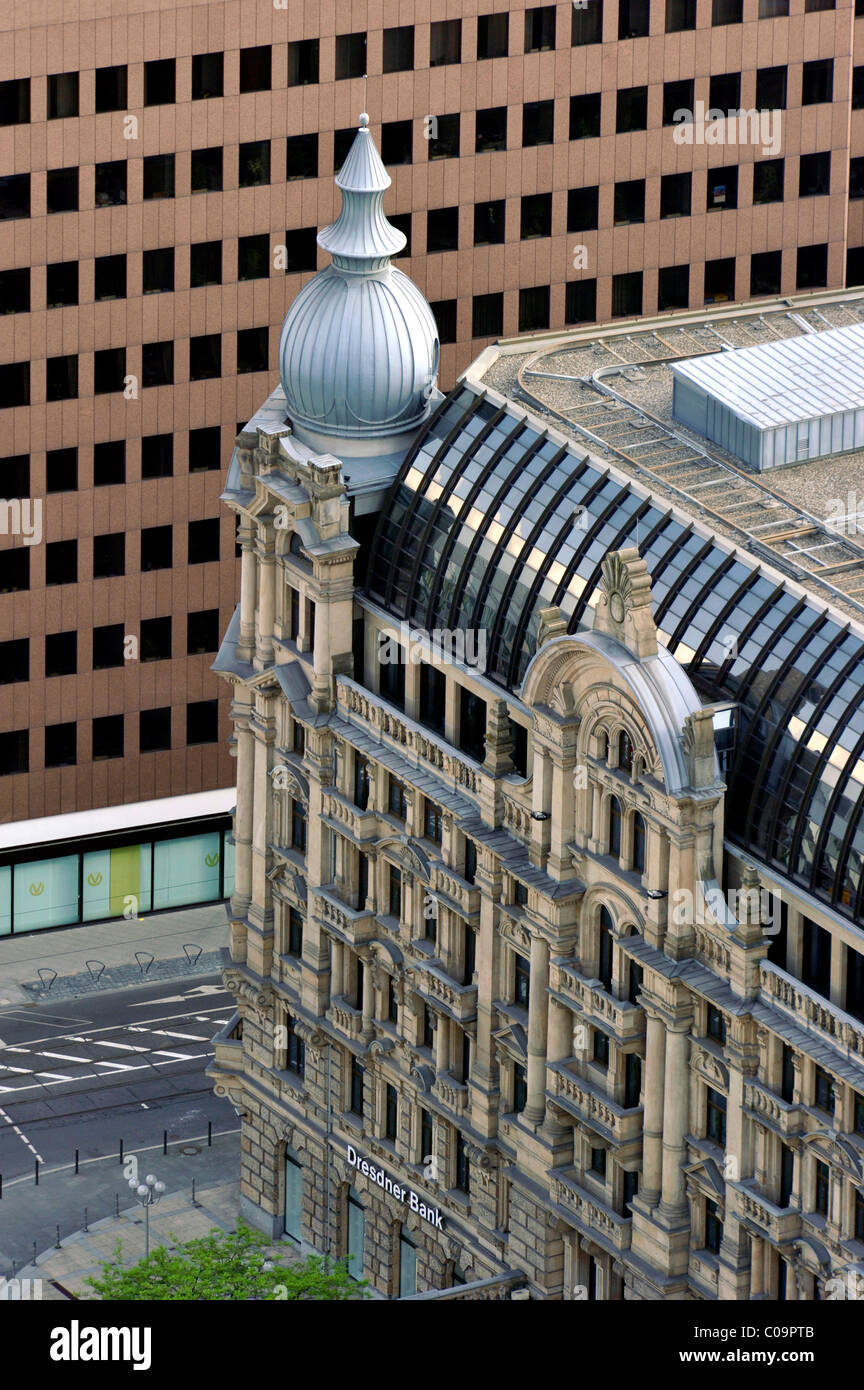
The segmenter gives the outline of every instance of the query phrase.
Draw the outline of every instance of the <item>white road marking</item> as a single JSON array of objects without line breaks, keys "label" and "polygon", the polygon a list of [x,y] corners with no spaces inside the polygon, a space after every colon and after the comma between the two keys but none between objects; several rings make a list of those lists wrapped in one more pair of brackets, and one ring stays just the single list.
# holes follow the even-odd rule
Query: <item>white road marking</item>
[{"label": "white road marking", "polygon": [[44,1160],[19,1127],[15,1125],[10,1116],[0,1106],[0,1118],[10,1125],[13,1131],[29,1149],[39,1163],[43,1164]]},{"label": "white road marking", "polygon": [[[125,1025],[117,1023],[97,1028],[89,1028],[87,1036],[78,1033],[54,1034],[29,1040],[29,1047],[14,1047],[8,1044],[5,1050],[27,1052],[39,1043],[50,1042],[54,1044],[61,1042],[85,1043],[95,1041],[98,1033],[122,1031],[149,1031],[147,1024],[161,1024],[176,1020],[223,1024],[227,1020],[211,1019],[208,1015],[194,1014],[188,1010],[177,1014],[161,1016],[150,1020],[143,1021],[138,1025]],[[226,1007],[224,1003],[209,1010],[210,1014],[219,1013]],[[28,1018],[27,1022],[33,1021]]]},{"label": "white road marking", "polygon": [[27,1074],[32,1074],[32,1068],[26,1068],[14,1067],[7,1065],[0,1066],[0,1071]]},{"label": "white road marking", "polygon": [[[47,1089],[51,1086],[63,1083],[57,1081],[36,1083],[6,1089],[12,1091],[16,1097],[32,1089]],[[124,1070],[134,1071],[157,1067],[162,1067],[174,1064],[174,1060],[168,1060],[136,1065],[129,1064],[123,1067]],[[73,1079],[78,1082],[89,1079],[98,1079],[104,1077],[106,1073],[92,1073],[83,1075]],[[106,1063],[95,1063],[99,1065],[106,1065]],[[185,1057],[181,1060],[192,1060]]]},{"label": "white road marking", "polygon": [[39,1051],[37,1055],[62,1060],[69,1060],[75,1062],[87,1063],[93,1061],[90,1058],[77,1056],[69,1054],[62,1054],[46,1051]]},{"label": "white road marking", "polygon": [[192,1054],[183,1054],[175,1052],[153,1049],[153,1055],[160,1056],[176,1059],[188,1060]]},{"label": "white road marking", "polygon": [[129,1052],[143,1053],[150,1049],[125,1043],[120,1043],[103,1040],[90,1039],[91,1044],[95,1046],[101,1046]]},{"label": "white road marking", "polygon": [[194,1035],[177,1031],[159,1029],[149,1030],[155,1035],[165,1036],[195,1041],[210,1041],[210,1039],[203,1035]]},{"label": "white road marking", "polygon": [[74,1078],[61,1074],[53,1073],[46,1071],[34,1072],[34,1075],[42,1077],[46,1077],[53,1080],[62,1081],[69,1081],[74,1079]]}]

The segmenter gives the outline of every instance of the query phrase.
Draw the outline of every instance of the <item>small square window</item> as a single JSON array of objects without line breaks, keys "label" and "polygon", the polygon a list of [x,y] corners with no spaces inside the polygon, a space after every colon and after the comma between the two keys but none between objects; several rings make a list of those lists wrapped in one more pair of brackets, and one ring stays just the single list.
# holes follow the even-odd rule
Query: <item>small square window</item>
[{"label": "small square window", "polygon": [[142,620],[140,624],[140,661],[145,662],[172,659],[172,620],[170,616]]},{"label": "small square window", "polygon": [[93,578],[110,577],[117,577],[125,575],[125,532],[98,535],[93,537]]},{"label": "small square window", "polygon": [[49,214],[77,211],[79,207],[79,172],[78,167],[47,170],[46,191],[46,209]]},{"label": "small square window", "polygon": [[142,283],[143,294],[149,294],[174,291],[175,251],[173,247],[149,249],[143,252]]},{"label": "small square window", "polygon": [[658,278],[658,311],[689,307],[689,289],[690,269],[689,265],[660,267]]},{"label": "small square window", "polygon": [[149,61],[144,63],[144,106],[150,106],[175,103],[175,60],[170,58]]},{"label": "small square window", "polygon": [[753,170],[753,204],[761,204],[782,201],[784,196],[784,169],[785,161],[781,158],[754,162]]},{"label": "small square window", "polygon": [[94,265],[94,300],[103,301],[125,298],[127,287],[127,263],[125,254],[118,254],[110,256],[96,257]]},{"label": "small square window", "polygon": [[315,38],[288,43],[288,86],[317,84],[319,80],[319,40]]},{"label": "small square window", "polygon": [[188,522],[188,544],[187,555],[189,564],[218,562],[220,555],[220,522],[218,518]]},{"label": "small square window", "polygon": [[847,252],[846,277],[845,282],[848,287],[864,285],[864,247],[849,248]]},{"label": "small square window", "polygon": [[139,752],[170,750],[171,746],[171,711],[169,706],[139,712]]},{"label": "small square window", "polygon": [[[26,218],[30,217],[30,174],[0,176],[0,221]],[[52,211],[49,205],[48,211]]]},{"label": "small square window", "polygon": [[858,65],[853,68],[852,109],[860,109],[864,108],[864,65]]},{"label": "small square window", "polygon": [[143,200],[171,198],[175,197],[175,157],[172,153],[147,156],[143,159]]},{"label": "small square window", "polygon": [[238,174],[239,187],[247,187],[269,185],[271,175],[271,145],[268,139],[241,143],[239,147]]},{"label": "small square window", "polygon": [[607,1154],[605,1149],[601,1148],[591,1148],[590,1170],[593,1174],[605,1178],[607,1170]]},{"label": "small square window", "polygon": [[614,225],[638,224],[644,222],[645,206],[645,180],[633,180],[624,182],[619,182],[614,185],[614,208],[613,217]]},{"label": "small square window", "polygon": [[201,243],[193,243],[190,248],[190,287],[194,288],[222,284],[222,241],[210,241]]},{"label": "small square window", "polygon": [[317,231],[314,226],[286,231],[286,250],[285,267],[286,273],[313,271],[317,268]]},{"label": "small square window", "polygon": [[599,137],[601,120],[601,93],[590,93],[570,97],[569,118],[569,140]]},{"label": "small square window", "polygon": [[186,746],[217,743],[218,739],[218,701],[213,700],[191,703],[186,706]]},{"label": "small square window", "polygon": [[[0,314],[11,314],[30,311],[30,267],[0,272]],[[77,263],[76,266],[76,298],[73,302],[77,303]],[[48,307],[54,307],[49,303]]]},{"label": "small square window", "polygon": [[664,126],[680,124],[685,120],[692,121],[694,106],[694,82],[692,78],[688,79],[665,82],[663,86],[663,110],[662,121]]},{"label": "small square window", "polygon": [[647,86],[619,90],[617,94],[616,107],[616,129],[618,133],[641,131],[647,129]]},{"label": "small square window", "polygon": [[486,203],[475,204],[474,213],[474,246],[484,245],[503,244],[505,240],[505,217],[506,203],[504,199]]},{"label": "small square window", "polygon": [[210,147],[205,149],[193,150],[191,154],[191,174],[190,189],[192,193],[223,190],[223,147]]},{"label": "small square window", "polygon": [[548,329],[550,322],[550,286],[538,286],[530,288],[524,288],[519,290],[519,332],[528,332]]},{"label": "small square window", "polygon": [[521,240],[549,237],[552,231],[552,193],[540,193],[521,197],[520,238]]},{"label": "small square window", "polygon": [[213,52],[193,55],[192,66],[191,99],[197,100],[221,97],[224,93],[224,52]]},{"label": "small square window", "polygon": [[272,56],[270,44],[240,49],[240,64],[239,89],[241,94],[270,90],[271,86]]},{"label": "small square window", "polygon": [[267,233],[247,236],[240,236],[238,243],[238,281],[244,281],[268,277],[270,268],[270,241]]},{"label": "small square window", "polygon": [[6,499],[30,497],[30,460],[29,455],[21,454],[0,459],[0,491]]},{"label": "small square window", "polygon": [[472,306],[472,337],[476,338],[493,337],[501,337],[503,333],[503,293],[492,293],[473,297]]},{"label": "small square window", "polygon": [[825,103],[831,102],[833,95],[833,58],[810,61],[803,64],[802,88],[801,105]]},{"label": "small square window", "polygon": [[827,243],[817,245],[798,248],[797,261],[796,289],[804,289],[823,288],[827,286],[827,271],[828,249]]},{"label": "small square window", "polygon": [[461,19],[453,19],[432,22],[430,30],[430,68],[452,64],[457,64],[461,61],[462,23]]},{"label": "small square window", "polygon": [[98,761],[124,757],[124,714],[116,714],[92,719],[92,760]]},{"label": "small square window", "polygon": [[733,301],[735,297],[735,258],[730,258],[706,261],[704,277],[704,300],[706,304],[712,303]]},{"label": "small square window", "polygon": [[850,158],[849,199],[855,199],[864,198],[864,156]]},{"label": "small square window", "polygon": [[92,634],[92,669],[95,671],[120,667],[124,665],[124,649],[125,641],[124,624],[116,624],[94,627]]},{"label": "small square window", "polygon": [[[758,18],[788,17],[789,13],[789,0],[759,0]],[[856,0],[856,15],[858,5],[861,0]],[[691,0],[694,4],[696,0]]]},{"label": "small square window", "polygon": [[189,443],[188,456],[190,473],[206,471],[218,471],[221,467],[221,427],[217,425],[189,431]]},{"label": "small square window", "polygon": [[125,64],[95,69],[95,113],[102,113],[125,110],[127,105],[128,72]]},{"label": "small square window", "polygon": [[804,154],[800,157],[799,174],[799,198],[828,195],[830,190],[831,156],[830,152]]},{"label": "small square window", "polygon": [[97,208],[109,206],[125,205],[127,201],[127,164],[124,159],[95,164],[95,204]]},{"label": "small square window", "polygon": [[287,145],[286,180],[290,181],[295,180],[317,177],[318,173],[319,145],[317,132],[303,135],[288,137]]},{"label": "small square window", "polygon": [[603,14],[603,0],[580,0],[580,4],[572,6],[571,27],[571,46],[580,46],[602,42]]},{"label": "small square window", "polygon": [[45,635],[45,677],[55,677],[77,673],[77,630]]},{"label": "small square window", "polygon": [[0,593],[5,593],[25,591],[30,588],[30,547],[21,546],[16,548],[8,548],[0,551]]},{"label": "small square window", "polygon": [[97,350],[94,356],[94,394],[104,394],[122,391],[126,375],[126,348],[121,348]]},{"label": "small square window", "polygon": [[27,682],[30,674],[29,651],[29,639],[22,638],[0,642],[0,685]]},{"label": "small square window", "polygon": [[122,485],[125,481],[125,441],[120,440],[94,444],[93,463],[93,480],[94,486]]},{"label": "small square window", "polygon": [[612,316],[617,317],[640,316],[642,311],[643,272],[632,272],[628,274],[613,275]]},{"label": "small square window", "polygon": [[161,569],[171,569],[173,562],[173,529],[171,525],[143,528],[140,534],[140,568],[143,573]]},{"label": "small square window", "polygon": [[46,455],[46,493],[58,493],[78,490],[78,452],[76,447],[49,450]]},{"label": "small square window", "polygon": [[712,26],[718,26],[739,23],[743,21],[743,0],[713,0],[712,9]]},{"label": "small square window", "polygon": [[525,28],[524,49],[525,53],[554,50],[555,46],[556,24],[556,9],[554,5],[526,9],[525,14]]},{"label": "small square window", "polygon": [[189,353],[189,381],[195,381],[219,378],[221,374],[221,337],[219,333],[213,333],[190,338]]},{"label": "small square window", "polygon": [[[381,157],[385,165],[399,165],[410,164],[413,159],[413,123],[409,120],[384,122],[382,125],[381,144]],[[441,118],[437,118],[440,126]],[[429,140],[430,147],[433,142]]]},{"label": "small square window", "polygon": [[383,73],[389,73],[414,70],[414,25],[407,25],[398,27],[383,29]]},{"label": "small square window", "polygon": [[30,362],[14,362],[8,364],[0,365],[0,409],[22,406],[30,404]]},{"label": "small square window", "polygon": [[437,325],[439,342],[443,344],[451,344],[457,342],[457,300],[452,300],[429,302]]},{"label": "small square window", "polygon": [[339,172],[350,150],[357,132],[356,126],[338,129],[334,132],[334,161],[333,165],[334,173]]},{"label": "small square window", "polygon": [[46,725],[44,733],[44,764],[46,768],[75,765],[77,761],[77,727],[74,721],[62,724]]},{"label": "small square window", "polygon": [[29,771],[29,730],[24,729],[0,734],[0,775],[11,775]]},{"label": "small square window", "polygon": [[366,32],[356,32],[350,34],[338,35],[336,39],[335,60],[335,80],[342,80],[364,76],[367,70],[366,49]]},{"label": "small square window", "polygon": [[787,76],[788,70],[786,66],[777,66],[758,69],[756,76],[756,95],[755,106],[757,110],[785,109],[787,100]]},{"label": "small square window", "polygon": [[741,75],[739,71],[725,74],[715,74],[710,78],[709,89],[709,107],[719,109],[725,112],[738,109],[740,105],[740,93]]},{"label": "small square window", "polygon": [[475,120],[475,153],[505,150],[507,146],[507,106],[477,110]]},{"label": "small square window", "polygon": [[46,362],[46,401],[52,402],[78,398],[78,360],[76,355],[69,354],[58,357],[49,357]]},{"label": "small square window", "polygon": [[18,78],[0,82],[0,126],[28,123],[30,119],[30,78]]},{"label": "small square window", "polygon": [[706,201],[707,210],[726,209],[737,209],[738,193],[738,170],[737,166],[722,168],[711,169],[707,170]]},{"label": "small square window", "polygon": [[210,609],[187,614],[187,655],[217,652],[219,645],[219,609]]},{"label": "small square window", "polygon": [[405,244],[402,249],[393,253],[394,258],[407,258],[411,256],[412,214],[408,213],[398,214],[392,213],[387,220],[393,228],[402,233],[405,238]]},{"label": "small square window", "polygon": [[79,115],[79,72],[72,72],[47,76],[47,116],[48,120],[75,117]]},{"label": "small square window", "polygon": [[566,285],[565,296],[565,323],[594,322],[597,316],[596,311],[597,285],[595,279],[572,281]]},{"label": "small square window", "polygon": [[554,100],[525,103],[522,109],[522,147],[530,147],[554,143]]},{"label": "small square window", "polygon": [[750,295],[754,297],[781,294],[782,250],[751,254],[751,272]]},{"label": "small square window", "polygon": [[453,251],[458,250],[459,214],[458,206],[434,209],[427,212],[427,253]]},{"label": "small square window", "polygon": [[174,342],[169,340],[161,342],[142,344],[142,387],[147,388],[174,384]]},{"label": "small square window", "polygon": [[269,329],[266,326],[237,331],[237,373],[264,372],[269,371]]},{"label": "small square window", "polygon": [[70,261],[46,265],[46,308],[52,308],[79,304],[79,267],[77,261]]},{"label": "small square window", "polygon": [[141,443],[141,478],[146,480],[173,476],[173,436],[170,432],[142,437]]},{"label": "small square window", "polygon": [[509,13],[502,13],[482,15],[477,18],[477,55],[479,61],[508,56],[509,30]]},{"label": "small square window", "polygon": [[661,177],[660,204],[660,219],[673,217],[690,216],[692,195],[692,173],[686,173],[665,175]]}]

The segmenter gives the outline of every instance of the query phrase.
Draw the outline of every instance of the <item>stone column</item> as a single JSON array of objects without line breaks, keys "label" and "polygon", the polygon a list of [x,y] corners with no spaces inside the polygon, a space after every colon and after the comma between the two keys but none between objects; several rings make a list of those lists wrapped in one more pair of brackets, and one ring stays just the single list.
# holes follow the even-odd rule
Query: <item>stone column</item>
[{"label": "stone column", "polygon": [[662,1195],[661,1204],[666,1214],[678,1216],[684,1204],[685,1189],[682,1162],[685,1151],[684,1136],[688,1128],[689,1094],[688,1062],[690,1041],[689,1023],[667,1028],[665,1085],[663,1127]]},{"label": "stone column", "polygon": [[847,946],[835,936],[831,945],[830,996],[831,1003],[842,1009],[844,1005],[845,997],[844,991],[846,970]]},{"label": "stone column", "polygon": [[238,537],[241,547],[240,631],[237,650],[237,655],[240,660],[251,661],[255,647],[255,615],[257,592],[256,559],[254,545],[255,527],[244,517],[239,528]]},{"label": "stone column", "polygon": [[751,1235],[751,1280],[750,1295],[751,1299],[764,1293],[765,1264],[764,1255],[764,1241],[756,1235]]},{"label": "stone column", "polygon": [[545,1095],[546,1050],[548,1019],[548,980],[549,948],[544,938],[538,934],[531,936],[527,1076],[527,1104],[524,1112],[526,1120],[535,1125],[543,1120],[546,1108]]},{"label": "stone column", "polygon": [[363,974],[362,1023],[362,1034],[364,1038],[370,1038],[374,1032],[373,1023],[375,1012],[375,986],[373,976],[373,963],[368,959],[363,962],[364,967]]},{"label": "stone column", "polygon": [[[252,881],[251,857],[254,777],[254,739],[245,719],[243,724],[235,723],[237,747],[237,796],[234,834],[236,851],[235,884],[233,898],[237,903],[237,911],[245,911],[251,897]],[[249,709],[243,709],[242,714],[248,718]],[[234,720],[242,711],[237,709]]]},{"label": "stone column", "polygon": [[258,575],[259,579],[258,614],[255,660],[265,668],[272,665],[274,657],[273,634],[275,615],[275,598],[276,564],[272,538],[268,536],[262,523],[259,531],[258,554]]},{"label": "stone column", "polygon": [[664,1024],[658,1017],[648,1014],[646,1024],[646,1064],[643,1141],[643,1185],[641,1195],[647,1204],[654,1207],[659,1199],[661,1187],[666,1035]]},{"label": "stone column", "polygon": [[436,1071],[439,1077],[443,1076],[449,1069],[450,1061],[449,1036],[450,1027],[449,1020],[444,1014],[438,1014],[436,1025]]},{"label": "stone column", "polygon": [[331,1000],[343,996],[345,992],[344,965],[345,961],[345,948],[343,943],[334,939],[331,943]]},{"label": "stone column", "polygon": [[[573,1029],[574,1017],[570,1010],[553,999],[549,999],[548,1011],[547,1054],[549,1063],[555,1063],[570,1057],[573,1051]],[[557,1136],[564,1132],[565,1127],[556,1117],[548,1100],[543,1128],[551,1135]]]}]

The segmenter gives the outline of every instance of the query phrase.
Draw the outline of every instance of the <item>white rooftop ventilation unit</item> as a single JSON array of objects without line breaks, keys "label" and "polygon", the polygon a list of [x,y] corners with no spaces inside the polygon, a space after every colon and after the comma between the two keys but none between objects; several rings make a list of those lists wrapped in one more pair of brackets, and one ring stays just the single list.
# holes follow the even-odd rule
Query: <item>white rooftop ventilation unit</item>
[{"label": "white rooftop ventilation unit", "polygon": [[864,447],[864,324],[835,329],[690,359],[673,366],[673,417],[762,471],[781,466]]}]

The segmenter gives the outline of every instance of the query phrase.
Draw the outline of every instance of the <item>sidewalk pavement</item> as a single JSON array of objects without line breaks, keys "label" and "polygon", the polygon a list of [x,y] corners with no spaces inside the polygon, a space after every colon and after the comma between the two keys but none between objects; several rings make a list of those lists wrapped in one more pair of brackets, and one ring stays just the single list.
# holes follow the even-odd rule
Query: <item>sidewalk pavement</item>
[{"label": "sidewalk pavement", "polygon": [[[228,945],[228,921],[225,904],[221,903],[128,919],[120,918],[84,926],[0,938],[0,1007],[60,998],[66,999],[137,984],[215,973],[222,968],[221,948]],[[41,966],[58,972],[49,990],[43,987],[37,972]],[[151,953],[155,958],[145,974],[135,960],[135,951]],[[196,964],[191,967],[183,950],[185,944],[203,948]],[[102,963],[106,967],[97,981],[93,981],[86,961]]]}]

